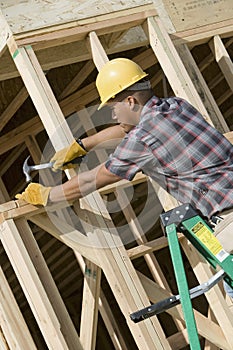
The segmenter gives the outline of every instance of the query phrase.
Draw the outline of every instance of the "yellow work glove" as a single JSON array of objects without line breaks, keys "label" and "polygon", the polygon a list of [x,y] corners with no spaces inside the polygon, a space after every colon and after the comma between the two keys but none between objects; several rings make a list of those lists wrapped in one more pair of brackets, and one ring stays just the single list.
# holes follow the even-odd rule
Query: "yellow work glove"
[{"label": "yellow work glove", "polygon": [[[86,155],[87,151],[75,140],[71,143],[71,145],[55,153],[55,155],[51,158],[50,162],[54,162],[53,166],[53,170],[64,169],[72,167],[69,163],[70,162],[76,158]],[[66,164],[65,166],[63,165]]]},{"label": "yellow work glove", "polygon": [[22,199],[27,202],[34,205],[41,205],[46,206],[48,200],[49,194],[51,190],[51,187],[46,187],[41,185],[37,183],[30,183],[22,194],[17,194],[15,197],[18,199]]}]

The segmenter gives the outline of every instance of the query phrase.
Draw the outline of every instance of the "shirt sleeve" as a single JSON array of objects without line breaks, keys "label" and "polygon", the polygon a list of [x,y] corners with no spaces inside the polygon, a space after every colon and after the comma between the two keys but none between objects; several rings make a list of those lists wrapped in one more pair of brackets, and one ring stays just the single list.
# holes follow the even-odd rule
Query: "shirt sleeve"
[{"label": "shirt sleeve", "polygon": [[152,154],[145,143],[140,140],[138,140],[134,136],[129,134],[124,138],[120,144],[116,149],[113,154],[111,154],[105,164],[106,168],[111,172],[116,175],[120,177],[128,180],[132,180],[136,173],[143,170],[146,166],[153,158]]}]

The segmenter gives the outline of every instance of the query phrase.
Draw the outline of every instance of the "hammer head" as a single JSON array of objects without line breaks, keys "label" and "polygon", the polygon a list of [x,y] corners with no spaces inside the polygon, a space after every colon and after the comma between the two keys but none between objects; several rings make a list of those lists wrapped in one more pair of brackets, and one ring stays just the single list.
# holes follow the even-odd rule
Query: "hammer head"
[{"label": "hammer head", "polygon": [[28,165],[28,161],[30,157],[29,155],[25,160],[23,164],[23,173],[25,174],[26,178],[26,182],[31,182],[32,179],[30,175],[31,171],[31,166]]}]

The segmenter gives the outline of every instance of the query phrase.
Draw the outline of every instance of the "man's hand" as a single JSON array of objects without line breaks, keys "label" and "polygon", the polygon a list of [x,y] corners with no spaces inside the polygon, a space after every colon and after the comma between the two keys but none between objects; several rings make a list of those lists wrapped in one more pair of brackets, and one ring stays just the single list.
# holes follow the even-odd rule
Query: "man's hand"
[{"label": "man's hand", "polygon": [[18,199],[22,199],[27,202],[34,205],[41,205],[46,206],[51,189],[51,187],[46,187],[41,185],[37,183],[30,183],[22,194],[17,194],[15,197]]},{"label": "man's hand", "polygon": [[[74,140],[71,144],[71,145],[55,153],[55,155],[51,158],[50,162],[54,162],[53,166],[53,170],[64,169],[72,167],[71,163],[68,162],[70,162],[76,158],[86,155],[87,151],[80,145]],[[67,164],[64,166],[62,165]]]}]

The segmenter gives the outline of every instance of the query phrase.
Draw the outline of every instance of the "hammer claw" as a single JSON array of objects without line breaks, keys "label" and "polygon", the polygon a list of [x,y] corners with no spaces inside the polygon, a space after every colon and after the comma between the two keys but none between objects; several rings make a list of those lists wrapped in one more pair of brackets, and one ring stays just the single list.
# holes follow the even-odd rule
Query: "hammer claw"
[{"label": "hammer claw", "polygon": [[53,164],[53,162],[45,163],[37,165],[28,165],[28,161],[30,157],[29,155],[25,160],[23,164],[23,173],[24,173],[26,178],[26,182],[30,182],[32,179],[30,173],[35,170],[39,170],[48,168],[52,168]]}]

